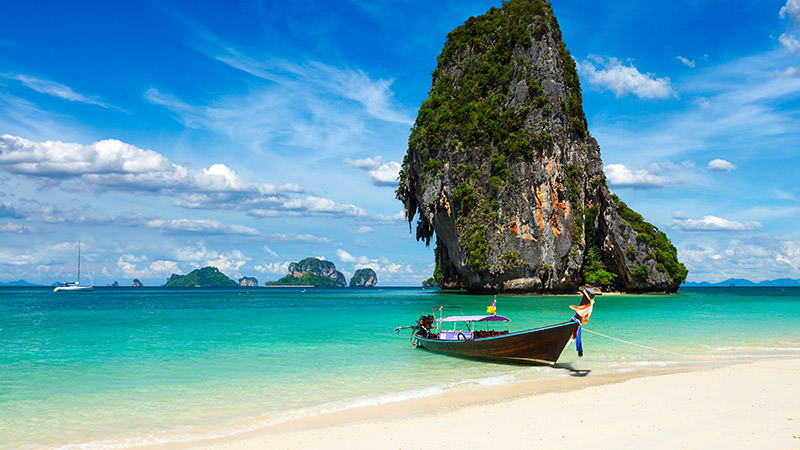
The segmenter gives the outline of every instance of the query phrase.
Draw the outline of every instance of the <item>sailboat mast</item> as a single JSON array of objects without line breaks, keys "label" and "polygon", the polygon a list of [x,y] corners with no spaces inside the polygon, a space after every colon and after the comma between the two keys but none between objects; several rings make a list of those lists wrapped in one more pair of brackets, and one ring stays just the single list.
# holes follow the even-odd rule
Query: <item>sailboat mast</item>
[{"label": "sailboat mast", "polygon": [[79,285],[80,283],[80,240],[78,243],[78,281],[77,279]]}]

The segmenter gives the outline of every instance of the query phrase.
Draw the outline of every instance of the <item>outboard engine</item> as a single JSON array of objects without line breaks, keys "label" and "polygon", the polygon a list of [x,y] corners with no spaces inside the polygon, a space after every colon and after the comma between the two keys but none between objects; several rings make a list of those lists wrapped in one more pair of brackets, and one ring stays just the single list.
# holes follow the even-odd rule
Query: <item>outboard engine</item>
[{"label": "outboard engine", "polygon": [[431,334],[431,330],[433,325],[434,319],[434,315],[422,315],[418,320],[416,327],[417,331],[417,335],[424,338],[428,338]]}]

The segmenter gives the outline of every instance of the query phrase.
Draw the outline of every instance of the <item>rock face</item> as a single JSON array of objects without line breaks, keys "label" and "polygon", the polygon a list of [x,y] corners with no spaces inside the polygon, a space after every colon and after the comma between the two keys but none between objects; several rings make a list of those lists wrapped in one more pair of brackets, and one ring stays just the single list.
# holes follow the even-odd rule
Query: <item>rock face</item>
[{"label": "rock face", "polygon": [[378,281],[377,276],[374,270],[370,268],[366,268],[362,269],[357,269],[350,281],[349,286],[352,287],[372,287],[376,285]]},{"label": "rock face", "polygon": [[316,258],[306,258],[296,263],[293,262],[288,265],[288,274],[279,280],[267,283],[269,285],[306,285],[324,287],[343,287],[347,285],[346,279],[342,273],[336,270],[334,263]]},{"label": "rock face", "polygon": [[196,269],[185,275],[172,274],[164,286],[167,287],[233,287],[237,285],[235,282],[221,272],[215,267],[208,266],[200,269]]},{"label": "rock face", "polygon": [[243,277],[238,280],[238,285],[241,287],[258,287],[258,280],[254,277]]},{"label": "rock face", "polygon": [[136,279],[134,279],[132,283],[132,286],[135,287],[143,287],[143,285],[140,280]]},{"label": "rock face", "polygon": [[630,209],[607,189],[598,143],[590,136],[584,115],[578,75],[549,3],[542,0],[511,0],[479,17],[473,17],[449,34],[434,73],[429,97],[421,106],[409,140],[408,151],[402,166],[397,196],[402,201],[410,226],[418,213],[416,237],[428,244],[435,233],[436,279],[442,287],[494,292],[574,292],[581,284],[603,285],[630,292],[674,292],[688,274],[667,236]]}]

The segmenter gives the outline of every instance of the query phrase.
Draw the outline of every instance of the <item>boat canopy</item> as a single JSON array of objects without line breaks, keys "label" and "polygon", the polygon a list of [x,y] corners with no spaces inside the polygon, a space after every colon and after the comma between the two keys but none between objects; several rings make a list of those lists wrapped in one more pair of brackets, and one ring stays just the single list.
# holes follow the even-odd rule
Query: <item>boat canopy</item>
[{"label": "boat canopy", "polygon": [[459,321],[468,322],[493,322],[495,321],[508,322],[511,320],[503,316],[495,315],[460,315],[456,316],[452,316],[446,317],[441,319],[442,322],[461,322]]}]

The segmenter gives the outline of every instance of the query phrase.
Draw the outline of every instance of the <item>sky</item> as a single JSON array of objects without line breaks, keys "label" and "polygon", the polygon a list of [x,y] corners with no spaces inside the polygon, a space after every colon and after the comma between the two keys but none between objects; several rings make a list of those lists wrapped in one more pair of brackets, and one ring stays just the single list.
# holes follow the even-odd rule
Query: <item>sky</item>
[{"label": "sky", "polygon": [[[77,277],[77,245],[81,241],[81,283],[130,285],[134,277],[151,286],[163,284],[169,276],[212,264],[234,279],[253,275],[262,284],[286,275],[288,263],[313,255],[331,261],[349,278],[357,268],[373,267],[382,286],[418,285],[433,272],[433,250],[414,240],[394,194],[397,174],[418,107],[427,96],[435,64],[449,31],[501,1],[443,0],[436,3],[398,0],[175,2],[48,1],[1,2],[0,53],[0,281],[24,280],[47,285]],[[731,277],[752,279],[800,278],[800,183],[800,0],[760,1],[679,0],[670,2],[554,0],[553,7],[567,45],[578,65],[589,129],[599,144],[610,189],[670,237],[692,281],[720,281]]]}]

